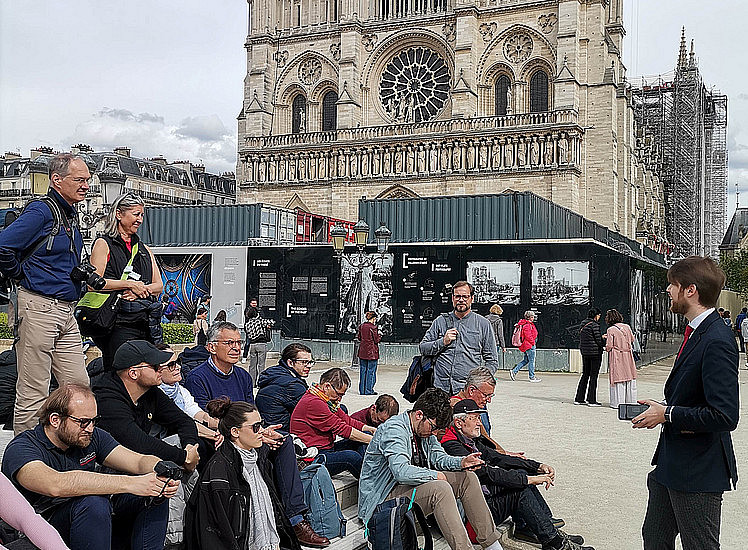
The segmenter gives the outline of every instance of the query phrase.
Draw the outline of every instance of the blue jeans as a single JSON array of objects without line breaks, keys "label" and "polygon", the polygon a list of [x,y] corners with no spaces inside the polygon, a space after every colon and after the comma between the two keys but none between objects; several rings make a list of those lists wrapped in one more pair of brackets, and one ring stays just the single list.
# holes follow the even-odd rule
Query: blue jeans
[{"label": "blue jeans", "polygon": [[535,378],[535,364],[536,346],[534,345],[524,352],[524,357],[522,361],[513,368],[512,372],[516,375],[519,370],[526,365],[528,366],[529,376],[530,380]]},{"label": "blue jeans", "polygon": [[123,541],[122,536],[130,538],[130,544],[123,543],[134,550],[163,550],[169,512],[169,504],[167,499],[155,506],[146,507],[146,498],[128,494],[119,494],[110,498],[105,496],[89,496],[70,498],[53,512],[49,519],[49,523],[56,528],[72,550],[106,550],[111,548],[112,544],[113,515],[118,536],[114,537],[122,545]]},{"label": "blue jeans", "polygon": [[324,454],[326,458],[326,466],[331,476],[333,476],[344,471],[348,471],[358,479],[360,477],[363,460],[367,445],[349,440],[342,440],[335,443],[332,449],[325,450],[320,448],[320,454]]},{"label": "blue jeans", "polygon": [[292,526],[302,521],[308,509],[304,501],[303,486],[299,475],[295,452],[292,439],[288,436],[279,448],[270,452],[268,456],[274,467],[275,477],[279,492],[279,496],[284,507],[287,516]]},{"label": "blue jeans", "polygon": [[361,395],[372,395],[374,391],[374,386],[376,382],[376,372],[378,361],[377,359],[370,360],[368,359],[359,359],[360,370],[359,393]]}]

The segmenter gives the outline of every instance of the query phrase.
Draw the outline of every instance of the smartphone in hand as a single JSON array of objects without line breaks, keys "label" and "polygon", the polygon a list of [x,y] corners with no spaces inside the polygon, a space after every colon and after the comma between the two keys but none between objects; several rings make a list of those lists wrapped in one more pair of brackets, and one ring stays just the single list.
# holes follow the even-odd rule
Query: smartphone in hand
[{"label": "smartphone in hand", "polygon": [[634,403],[636,404],[622,403],[618,405],[618,416],[619,420],[624,421],[630,421],[640,414],[646,411],[650,405]]}]

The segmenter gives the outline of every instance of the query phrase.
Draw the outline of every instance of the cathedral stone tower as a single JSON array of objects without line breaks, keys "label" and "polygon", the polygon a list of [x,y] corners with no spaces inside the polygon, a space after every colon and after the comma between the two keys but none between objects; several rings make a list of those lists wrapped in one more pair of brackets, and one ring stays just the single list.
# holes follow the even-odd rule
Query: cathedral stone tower
[{"label": "cathedral stone tower", "polygon": [[623,36],[622,0],[249,0],[249,26],[243,106],[238,118],[238,180],[240,200],[295,206],[344,219],[358,219],[358,198],[496,193],[506,190],[530,190],[633,238],[636,234],[637,219],[645,214],[654,220],[662,215],[662,188],[635,152],[633,115],[621,57]]}]

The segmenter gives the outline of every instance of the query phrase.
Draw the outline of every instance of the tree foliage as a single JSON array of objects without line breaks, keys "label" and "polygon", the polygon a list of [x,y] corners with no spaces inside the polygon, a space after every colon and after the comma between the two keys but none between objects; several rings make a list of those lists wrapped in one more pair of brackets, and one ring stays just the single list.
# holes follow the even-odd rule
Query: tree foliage
[{"label": "tree foliage", "polygon": [[723,254],[720,260],[719,264],[725,273],[727,278],[726,285],[727,289],[735,291],[744,299],[748,300],[748,250],[738,250],[731,258]]}]

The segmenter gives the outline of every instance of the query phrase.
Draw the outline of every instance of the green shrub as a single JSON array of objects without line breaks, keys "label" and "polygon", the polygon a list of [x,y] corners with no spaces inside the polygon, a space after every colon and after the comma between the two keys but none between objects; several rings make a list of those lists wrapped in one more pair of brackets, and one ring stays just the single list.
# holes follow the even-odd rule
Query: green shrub
[{"label": "green shrub", "polygon": [[12,328],[8,326],[8,317],[7,313],[0,313],[0,339],[13,339],[13,332]]},{"label": "green shrub", "polygon": [[194,342],[195,337],[194,336],[192,324],[168,323],[170,324],[162,324],[164,342],[170,344],[188,344]]}]

